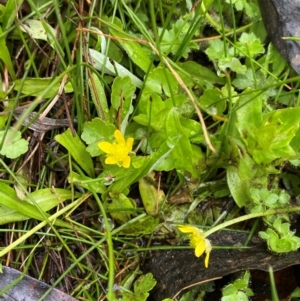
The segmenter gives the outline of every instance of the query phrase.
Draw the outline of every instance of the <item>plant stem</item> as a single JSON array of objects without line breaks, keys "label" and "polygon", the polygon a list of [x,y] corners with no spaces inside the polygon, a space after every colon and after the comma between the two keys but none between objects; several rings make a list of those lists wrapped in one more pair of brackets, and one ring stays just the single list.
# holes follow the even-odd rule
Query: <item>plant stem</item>
[{"label": "plant stem", "polygon": [[262,217],[270,215],[282,214],[296,212],[300,211],[300,206],[296,206],[298,207],[293,207],[282,209],[277,209],[265,211],[266,212],[251,213],[247,215],[236,218],[218,225],[205,232],[205,238],[213,233],[232,225],[240,222],[259,217]]}]

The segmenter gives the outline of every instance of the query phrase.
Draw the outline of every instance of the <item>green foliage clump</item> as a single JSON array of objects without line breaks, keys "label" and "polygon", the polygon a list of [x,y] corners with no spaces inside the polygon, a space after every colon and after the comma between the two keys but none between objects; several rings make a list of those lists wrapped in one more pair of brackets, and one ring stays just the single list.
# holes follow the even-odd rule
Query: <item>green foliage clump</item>
[{"label": "green foliage clump", "polygon": [[[103,298],[114,300],[117,287],[121,300],[146,300],[156,281],[151,274],[136,277],[142,257],[139,252],[150,250],[152,240],[163,237],[162,241],[177,244],[175,238],[169,239],[176,226],[185,222],[209,227],[216,226],[202,233],[212,233],[220,220],[237,222],[240,207],[250,214],[246,218],[262,217],[264,222],[259,234],[272,252],[283,253],[298,250],[300,241],[292,229],[288,214],[294,210],[294,200],[300,193],[299,189],[300,109],[298,80],[274,47],[265,45],[266,38],[256,1],[247,0],[205,1],[98,1],[80,7],[63,1],[31,1],[21,6],[18,1],[10,0],[0,5],[0,89],[1,105],[0,126],[1,204],[0,208],[1,224],[17,222],[16,228],[24,226],[15,243],[1,250],[2,257],[31,236],[30,244],[49,234],[55,236],[56,242],[76,264],[67,264],[65,277],[75,265],[79,267],[72,277],[79,279],[87,275],[86,286],[80,284],[74,291],[74,296],[91,300]],[[248,288],[249,272],[243,278],[224,288],[222,300],[247,300],[252,293]],[[233,197],[235,208],[227,216],[223,214],[224,200]],[[85,252],[80,260],[69,247],[69,241]],[[28,153],[28,138],[39,144],[32,153]],[[88,257],[92,254],[100,268],[96,272]],[[39,225],[27,226],[29,218],[39,221]],[[140,238],[148,243],[142,249],[136,242]],[[46,230],[35,239],[36,232],[46,226]],[[40,130],[39,125],[48,125],[47,131]],[[19,115],[14,109],[19,106],[23,110]],[[42,155],[35,155],[36,148],[42,150]],[[127,247],[134,256],[127,258]],[[127,269],[127,262],[136,268]],[[31,156],[38,160],[28,162]],[[32,166],[40,168],[36,173]],[[19,254],[14,258],[26,258]],[[92,287],[90,294],[86,288]]]},{"label": "green foliage clump", "polygon": [[248,298],[254,295],[252,291],[248,286],[249,286],[250,275],[249,271],[246,271],[243,278],[242,279],[238,279],[223,288],[221,301],[232,301],[236,300],[247,301],[250,299]]}]

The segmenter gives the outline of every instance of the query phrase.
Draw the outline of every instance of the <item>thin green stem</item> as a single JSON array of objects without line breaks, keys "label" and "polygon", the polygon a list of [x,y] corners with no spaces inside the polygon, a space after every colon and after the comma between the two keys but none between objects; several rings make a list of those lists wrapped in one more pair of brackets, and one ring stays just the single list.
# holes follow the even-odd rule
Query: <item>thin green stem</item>
[{"label": "thin green stem", "polygon": [[[108,239],[108,233],[106,233],[103,237],[103,238],[96,242],[88,249],[73,262],[64,272],[52,285],[44,294],[45,295],[41,296],[40,300],[44,300],[44,298],[56,285],[60,283],[65,276],[74,268],[76,267],[78,263],[82,260],[95,249],[97,248]],[[111,231],[110,234],[112,236],[116,235],[119,232],[130,225],[135,223],[139,220],[143,219],[146,215],[147,214],[142,214],[134,218],[127,223]]]},{"label": "thin green stem", "polygon": [[219,226],[214,227],[209,230],[205,232],[205,237],[206,237],[220,230],[237,223],[251,219],[261,217],[272,215],[282,214],[295,212],[299,212],[300,210],[300,206],[296,206],[298,207],[294,207],[282,209],[269,210],[264,212],[253,213],[243,216],[230,220],[218,225]]},{"label": "thin green stem", "polygon": [[270,265],[269,269],[269,273],[271,289],[272,301],[278,301],[280,300],[276,289],[276,284],[274,276],[273,268]]},{"label": "thin green stem", "polygon": [[47,221],[43,221],[26,233],[13,242],[9,244],[10,245],[4,248],[4,249],[0,251],[0,257],[2,257],[10,251],[12,250],[20,244],[39,230],[48,224],[54,221],[61,215],[73,208],[81,204],[86,198],[86,196],[84,196],[70,204],[66,206],[62,209],[50,216]]}]

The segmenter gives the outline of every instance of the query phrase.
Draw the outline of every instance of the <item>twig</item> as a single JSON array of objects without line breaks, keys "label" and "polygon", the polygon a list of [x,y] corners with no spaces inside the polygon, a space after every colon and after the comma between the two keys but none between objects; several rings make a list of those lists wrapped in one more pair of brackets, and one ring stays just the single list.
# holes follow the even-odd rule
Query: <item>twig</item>
[{"label": "twig", "polygon": [[182,291],[192,287],[195,286],[196,286],[209,282],[219,279],[223,278],[221,277],[214,277],[216,278],[207,279],[203,281],[197,282],[187,286],[178,291],[173,297],[172,299],[175,299]]}]

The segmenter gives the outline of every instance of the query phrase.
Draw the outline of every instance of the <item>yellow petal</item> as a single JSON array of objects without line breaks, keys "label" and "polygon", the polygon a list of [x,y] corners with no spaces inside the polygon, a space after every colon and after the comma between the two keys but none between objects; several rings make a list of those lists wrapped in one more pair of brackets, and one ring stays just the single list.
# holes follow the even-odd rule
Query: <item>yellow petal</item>
[{"label": "yellow petal", "polygon": [[108,164],[117,164],[119,162],[117,158],[114,156],[109,156],[105,159],[105,163]]},{"label": "yellow petal", "polygon": [[114,148],[115,149],[113,145],[111,143],[105,142],[100,142],[99,141],[98,146],[100,149],[101,150],[106,153],[111,154],[115,153],[114,152]]},{"label": "yellow petal", "polygon": [[201,230],[197,228],[189,225],[179,225],[178,228],[181,232],[186,233],[192,233],[194,234],[198,233],[199,230],[201,231]]},{"label": "yellow petal", "polygon": [[206,250],[205,266],[207,269],[208,265],[210,256],[210,251],[211,253],[212,247],[210,242],[207,238],[206,240],[205,238]]},{"label": "yellow petal", "polygon": [[121,165],[125,168],[129,168],[130,167],[130,163],[131,159],[128,155],[127,157],[125,157],[123,161],[123,165]]},{"label": "yellow petal", "polygon": [[210,252],[206,252],[205,265],[206,268],[208,268],[209,260],[210,256]]},{"label": "yellow petal", "polygon": [[122,131],[116,130],[115,129],[114,136],[118,144],[126,146],[125,145],[125,139],[122,133],[120,132]]},{"label": "yellow petal", "polygon": [[127,139],[126,144],[126,150],[128,153],[132,151],[132,150],[134,139],[130,137],[130,138]]},{"label": "yellow petal", "polygon": [[204,253],[206,249],[205,242],[206,241],[202,240],[200,241],[199,241],[197,245],[195,247],[195,254],[198,258],[199,257]]}]

